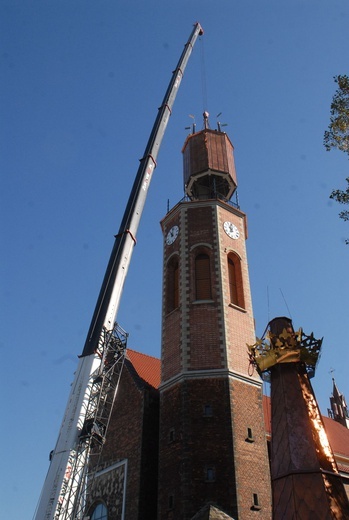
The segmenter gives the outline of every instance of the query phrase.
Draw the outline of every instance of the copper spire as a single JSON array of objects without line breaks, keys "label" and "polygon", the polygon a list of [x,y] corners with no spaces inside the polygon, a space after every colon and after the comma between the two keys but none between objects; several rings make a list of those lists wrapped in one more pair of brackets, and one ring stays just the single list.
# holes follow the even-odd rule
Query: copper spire
[{"label": "copper spire", "polygon": [[349,503],[323,423],[308,375],[313,373],[320,351],[322,340],[316,340],[312,334],[307,337],[301,329],[295,333],[290,318],[276,318],[269,323],[269,332],[266,340],[258,340],[256,344],[249,347],[252,360],[260,373],[269,371],[271,384],[272,424],[271,471],[273,501],[273,520],[301,520],[308,518],[346,520],[349,516]]}]

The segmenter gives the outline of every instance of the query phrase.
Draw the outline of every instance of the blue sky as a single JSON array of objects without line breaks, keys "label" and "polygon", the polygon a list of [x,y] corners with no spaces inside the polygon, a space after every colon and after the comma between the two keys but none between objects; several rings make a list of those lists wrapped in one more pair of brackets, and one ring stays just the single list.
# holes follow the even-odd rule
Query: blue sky
[{"label": "blue sky", "polygon": [[129,1],[2,0],[0,4],[1,74],[1,229],[2,233],[1,312],[3,323],[1,336],[3,425],[0,435],[3,468],[0,487],[3,518],[32,518],[48,466],[48,455],[55,443],[78,356],[82,349],[109,255],[147,139],[173,70],[194,23],[199,20],[206,33],[196,45],[185,73],[158,159],[117,320],[129,333],[129,347],[157,357],[160,353],[162,240],[159,222],[166,212],[168,198],[172,207],[183,195],[181,151],[193,113],[200,130],[204,108],[210,112],[213,127],[218,113],[234,146],[241,209],[247,213],[249,227],[248,256],[257,334],[261,334],[270,318],[291,313],[295,327],[324,338],[322,355],[313,384],[322,412],[326,413],[332,388],[331,369],[340,390],[349,398],[347,378],[348,354],[348,249],[343,240],[349,236],[349,226],[338,218],[339,206],[328,198],[331,189],[343,186],[348,173],[348,159],[339,152],[326,152],[321,142],[329,121],[329,107],[335,88],[333,75],[348,73],[348,41],[349,7],[347,0],[244,1],[226,0]]}]

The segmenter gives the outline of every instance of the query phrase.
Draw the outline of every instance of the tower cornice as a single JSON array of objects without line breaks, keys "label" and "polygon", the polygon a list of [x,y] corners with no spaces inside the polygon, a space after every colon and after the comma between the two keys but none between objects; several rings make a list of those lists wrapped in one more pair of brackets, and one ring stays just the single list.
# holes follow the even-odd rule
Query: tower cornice
[{"label": "tower cornice", "polygon": [[[213,199],[199,200],[187,200],[183,199],[180,201],[172,208],[169,211],[165,216],[160,222],[162,229],[164,229],[164,225],[168,219],[172,219],[175,213],[179,211],[184,205],[188,208],[195,207],[195,208],[202,207],[207,207],[208,205],[215,206],[219,206],[230,212],[235,215],[246,220],[247,218],[246,213],[239,208],[231,202],[222,200],[218,198],[211,198]],[[246,237],[247,239],[247,232]]]},{"label": "tower cornice", "polygon": [[183,381],[197,379],[216,379],[229,378],[243,382],[258,388],[262,388],[262,380],[246,376],[246,375],[235,371],[224,369],[210,369],[208,370],[195,370],[182,372],[167,380],[159,385],[160,392],[172,387]]}]

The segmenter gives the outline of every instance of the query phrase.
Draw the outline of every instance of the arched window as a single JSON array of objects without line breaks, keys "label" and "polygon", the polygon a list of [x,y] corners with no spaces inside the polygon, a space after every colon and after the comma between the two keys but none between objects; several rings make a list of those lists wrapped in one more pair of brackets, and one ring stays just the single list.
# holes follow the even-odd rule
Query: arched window
[{"label": "arched window", "polygon": [[102,503],[98,503],[94,510],[93,511],[91,518],[91,520],[107,520],[108,517],[107,510],[106,506]]},{"label": "arched window", "polygon": [[244,299],[242,279],[241,264],[240,260],[238,256],[232,253],[230,253],[228,257],[228,272],[229,284],[230,302],[235,305],[244,308]]},{"label": "arched window", "polygon": [[167,312],[170,312],[175,309],[179,307],[179,266],[178,257],[174,255],[169,261],[167,267]]},{"label": "arched window", "polygon": [[196,300],[207,300],[212,299],[211,283],[210,262],[210,257],[206,254],[198,254],[195,259],[195,280],[196,296]]}]

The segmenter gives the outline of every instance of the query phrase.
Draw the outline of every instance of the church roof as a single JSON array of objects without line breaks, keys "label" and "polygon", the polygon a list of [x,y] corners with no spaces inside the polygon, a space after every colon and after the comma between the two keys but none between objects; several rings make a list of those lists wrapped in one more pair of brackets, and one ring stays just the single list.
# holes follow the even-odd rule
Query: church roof
[{"label": "church roof", "polygon": [[127,348],[127,357],[131,362],[139,377],[148,383],[148,384],[157,389],[160,385],[161,373],[161,364],[160,359],[150,356]]},{"label": "church roof", "polygon": [[335,454],[343,455],[349,457],[349,430],[344,426],[338,422],[334,420],[324,416],[322,416],[324,423],[325,428],[329,438],[331,446]]},{"label": "church roof", "polygon": [[333,383],[333,389],[332,393],[333,397],[337,399],[342,397],[341,393],[339,391],[335,382],[334,378],[332,379]]}]

